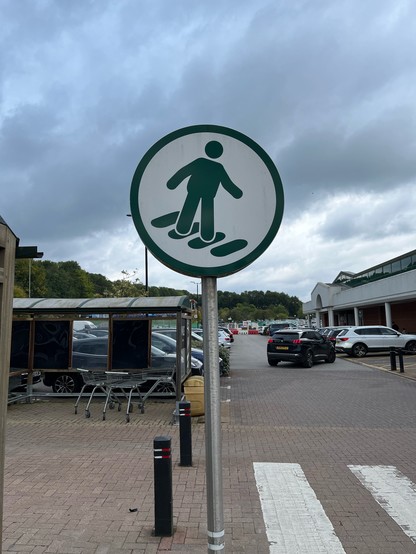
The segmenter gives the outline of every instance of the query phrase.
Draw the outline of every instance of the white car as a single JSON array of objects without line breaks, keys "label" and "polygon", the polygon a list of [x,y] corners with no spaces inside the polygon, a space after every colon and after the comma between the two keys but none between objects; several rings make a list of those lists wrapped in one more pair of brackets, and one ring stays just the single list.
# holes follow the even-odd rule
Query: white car
[{"label": "white car", "polygon": [[343,330],[337,335],[335,347],[337,351],[346,353],[347,355],[355,357],[364,357],[369,352],[375,352],[388,351],[392,348],[400,348],[410,352],[416,352],[416,335],[403,334],[389,327],[377,325],[371,326],[356,326]]},{"label": "white car", "polygon": [[230,348],[231,346],[231,339],[229,334],[224,331],[220,330],[218,330],[218,334],[219,346],[224,346],[222,347]]}]

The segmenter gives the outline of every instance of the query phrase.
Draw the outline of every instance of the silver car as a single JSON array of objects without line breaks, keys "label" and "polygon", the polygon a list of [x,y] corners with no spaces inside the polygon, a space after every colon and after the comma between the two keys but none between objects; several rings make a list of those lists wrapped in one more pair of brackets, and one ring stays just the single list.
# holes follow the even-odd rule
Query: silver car
[{"label": "silver car", "polygon": [[350,356],[357,357],[364,357],[369,352],[377,352],[388,351],[392,348],[400,348],[412,353],[416,351],[416,335],[407,334],[403,334],[389,327],[377,325],[371,326],[356,326],[343,330],[337,335],[336,342],[336,351],[343,352]]}]

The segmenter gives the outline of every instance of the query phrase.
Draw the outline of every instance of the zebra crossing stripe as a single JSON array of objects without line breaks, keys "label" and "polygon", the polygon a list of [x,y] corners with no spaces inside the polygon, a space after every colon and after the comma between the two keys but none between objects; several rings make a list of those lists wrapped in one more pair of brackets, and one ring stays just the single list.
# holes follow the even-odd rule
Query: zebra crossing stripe
[{"label": "zebra crossing stripe", "polygon": [[322,506],[308,482],[299,464],[261,463],[253,463],[257,488],[259,493],[271,554],[313,554],[317,553],[340,554],[346,554],[341,543],[336,535],[333,527]]},{"label": "zebra crossing stripe", "polygon": [[416,544],[416,485],[404,475],[394,466],[371,466],[349,465],[348,467],[370,493],[378,503],[401,528],[408,537]]}]

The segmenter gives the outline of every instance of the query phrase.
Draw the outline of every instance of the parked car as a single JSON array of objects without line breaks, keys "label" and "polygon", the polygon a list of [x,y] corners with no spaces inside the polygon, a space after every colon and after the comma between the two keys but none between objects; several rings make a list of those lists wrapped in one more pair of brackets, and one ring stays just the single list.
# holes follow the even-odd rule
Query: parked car
[{"label": "parked car", "polygon": [[219,331],[223,331],[227,334],[228,334],[230,338],[230,342],[234,342],[234,336],[232,332],[226,327],[220,326],[218,327]]},{"label": "parked car", "polygon": [[218,330],[218,334],[219,346],[222,346],[226,348],[230,348],[231,346],[231,342],[232,342],[229,334],[222,330]]},{"label": "parked car", "polygon": [[325,327],[321,328],[318,330],[321,335],[325,337],[333,343],[333,344],[335,348],[336,338],[340,332],[348,328],[350,328],[350,326],[328,326],[330,327]]},{"label": "parked car", "polygon": [[324,361],[328,363],[333,363],[336,358],[335,350],[331,342],[324,337],[317,331],[310,329],[286,329],[275,332],[268,340],[267,347],[267,358],[269,365],[275,366],[281,361],[286,361],[299,362],[305,367],[311,367],[316,361]]},{"label": "parked car", "polygon": [[[176,328],[153,328],[153,331],[168,336],[176,341]],[[203,339],[201,334],[198,334],[193,331],[191,331],[191,340],[194,340],[202,344],[203,343]]]},{"label": "parked car", "polygon": [[[26,389],[28,376],[27,372],[22,373],[13,375],[12,373],[22,371],[19,369],[10,368],[8,391],[10,393],[16,391],[22,391]],[[33,385],[41,381],[41,371],[33,371],[32,380]]]},{"label": "parked car", "polygon": [[364,357],[369,352],[379,352],[388,351],[392,348],[402,348],[410,352],[416,352],[416,335],[407,334],[403,334],[389,327],[377,325],[371,326],[354,326],[344,330],[339,333],[336,340],[336,350],[353,357]]},{"label": "parked car", "polygon": [[291,324],[286,322],[281,322],[279,323],[273,323],[268,326],[268,333],[271,337],[276,331],[287,329],[294,328],[294,325]]},{"label": "parked car", "polygon": [[329,332],[325,335],[324,336],[330,341],[331,341],[335,349],[336,341],[336,339],[339,334],[344,330],[346,329],[346,327],[342,327],[340,328],[336,328],[329,330]]},{"label": "parked car", "polygon": [[[176,354],[176,340],[161,333],[157,333],[154,331],[152,331],[152,345],[169,354]],[[193,375],[202,375],[203,371],[204,363],[204,351],[198,348],[191,348],[191,367]]]},{"label": "parked car", "polygon": [[[177,344],[176,340],[162,333],[152,331],[152,345],[160,349],[169,354],[176,354],[177,348]],[[191,348],[191,365],[192,373],[200,376],[203,372],[203,350]]]},{"label": "parked car", "polygon": [[97,336],[97,335],[90,333],[84,332],[80,332],[74,331],[73,334],[73,338],[78,340],[81,339],[85,339],[96,338]]}]

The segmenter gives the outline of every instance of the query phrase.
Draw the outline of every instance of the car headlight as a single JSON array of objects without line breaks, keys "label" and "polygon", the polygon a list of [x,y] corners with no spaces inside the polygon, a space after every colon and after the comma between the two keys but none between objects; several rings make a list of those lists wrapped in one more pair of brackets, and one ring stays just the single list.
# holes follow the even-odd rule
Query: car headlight
[{"label": "car headlight", "polygon": [[203,365],[202,362],[193,357],[191,357],[191,368],[196,369],[200,369],[202,366]]}]

